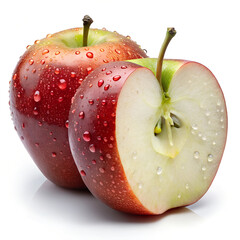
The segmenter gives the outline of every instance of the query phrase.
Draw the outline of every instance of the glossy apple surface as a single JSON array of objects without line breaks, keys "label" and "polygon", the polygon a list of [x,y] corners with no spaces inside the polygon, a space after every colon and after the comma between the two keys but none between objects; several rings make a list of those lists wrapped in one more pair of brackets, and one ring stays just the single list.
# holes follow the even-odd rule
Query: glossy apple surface
[{"label": "glossy apple surface", "polygon": [[115,32],[110,32],[105,30],[91,29],[88,35],[88,46],[82,48],[82,28],[76,28],[49,35],[45,38],[41,40],[37,40],[33,46],[29,46],[24,54],[20,59],[14,71],[10,87],[10,106],[15,127],[24,145],[39,168],[48,179],[59,186],[71,188],[82,188],[84,185],[75,165],[69,148],[67,126],[68,128],[68,116],[72,98],[76,90],[82,83],[87,75],[93,70],[104,63],[128,59],[146,57],[145,53],[134,41]]},{"label": "glossy apple surface", "polygon": [[[163,61],[162,78],[163,92],[155,75],[157,59],[143,59],[130,62],[119,62],[106,64],[92,72],[75,94],[69,117],[69,140],[74,159],[86,185],[93,194],[114,209],[135,214],[160,214],[171,208],[188,205],[197,201],[206,193],[216,174],[223,154],[227,133],[227,115],[224,97],[220,87],[216,79],[208,69],[199,63],[180,60],[167,60]],[[160,119],[161,130],[156,134],[155,129]]]}]

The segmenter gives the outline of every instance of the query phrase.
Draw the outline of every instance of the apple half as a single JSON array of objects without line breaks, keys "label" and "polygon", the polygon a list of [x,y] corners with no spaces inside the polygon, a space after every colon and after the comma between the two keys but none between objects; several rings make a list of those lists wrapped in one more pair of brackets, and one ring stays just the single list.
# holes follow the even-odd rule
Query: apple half
[{"label": "apple half", "polygon": [[162,87],[155,75],[157,67],[157,59],[140,59],[127,62],[120,62],[110,63],[98,68],[90,74],[74,96],[69,119],[69,138],[71,150],[76,164],[82,176],[84,182],[92,194],[113,208],[119,210],[136,214],[160,214],[171,208],[189,205],[199,200],[206,192],[210,186],[217,172],[224,150],[227,134],[227,114],[225,100],[221,89],[214,75],[204,66],[195,62],[179,60],[164,60],[162,67]]}]

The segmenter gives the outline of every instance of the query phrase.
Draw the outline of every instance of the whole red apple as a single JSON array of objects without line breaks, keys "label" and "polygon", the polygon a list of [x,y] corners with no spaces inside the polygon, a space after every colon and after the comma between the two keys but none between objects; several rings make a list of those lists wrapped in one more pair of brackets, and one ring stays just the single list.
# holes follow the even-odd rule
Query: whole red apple
[{"label": "whole red apple", "polygon": [[114,61],[146,57],[146,53],[133,41],[129,37],[125,37],[117,33],[104,30],[94,29],[89,30],[86,28],[76,28],[63,31],[50,35],[43,39],[35,41],[34,46],[28,46],[26,51],[19,61],[14,71],[10,87],[10,107],[15,127],[24,145],[39,168],[48,179],[59,186],[71,188],[80,188],[84,187],[81,177],[76,167],[69,147],[68,136],[68,117],[73,95],[89,73],[102,64]]}]

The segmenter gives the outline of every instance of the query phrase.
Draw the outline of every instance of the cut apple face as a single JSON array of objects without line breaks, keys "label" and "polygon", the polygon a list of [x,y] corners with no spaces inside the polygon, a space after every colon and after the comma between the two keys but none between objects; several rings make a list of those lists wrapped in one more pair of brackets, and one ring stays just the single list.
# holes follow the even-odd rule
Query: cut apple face
[{"label": "cut apple face", "polygon": [[126,80],[119,95],[116,112],[116,139],[118,151],[127,181],[136,197],[146,209],[154,214],[160,214],[171,208],[188,205],[197,201],[205,194],[214,179],[222,157],[226,140],[227,130],[227,117],[225,101],[220,87],[216,79],[208,69],[199,63],[174,60],[168,60],[163,64],[170,65],[179,62],[178,68],[170,79],[162,79],[170,82],[166,93],[161,90],[160,85],[154,74],[148,68],[138,68]]}]

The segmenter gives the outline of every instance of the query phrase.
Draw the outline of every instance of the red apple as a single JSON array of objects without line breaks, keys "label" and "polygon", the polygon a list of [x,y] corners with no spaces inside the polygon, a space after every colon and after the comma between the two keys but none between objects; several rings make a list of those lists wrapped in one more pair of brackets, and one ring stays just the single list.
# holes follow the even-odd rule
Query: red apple
[{"label": "red apple", "polygon": [[[98,68],[89,75],[75,94],[69,117],[69,139],[73,157],[87,187],[93,194],[114,209],[137,214],[160,214],[171,208],[188,205],[198,200],[205,194],[212,182],[219,166],[224,149],[227,133],[227,116],[224,96],[216,79],[208,69],[199,63],[181,60],[165,60],[162,65],[163,54],[169,41],[169,34],[163,46],[159,59],[150,59],[130,60],[144,66],[129,62],[118,62],[110,63]],[[169,30],[170,35],[174,34],[174,30]]]},{"label": "red apple", "polygon": [[[88,34],[85,26],[85,43],[83,43],[83,28],[77,28],[66,30],[50,35],[43,39],[35,41],[34,46],[29,46],[15,68],[10,86],[10,106],[15,127],[24,145],[39,168],[48,179],[59,186],[71,188],[80,188],[84,187],[81,177],[76,167],[70,151],[68,139],[68,116],[72,98],[77,89],[82,83],[87,75],[96,68],[104,63],[121,60],[146,57],[146,53],[132,40],[117,33],[104,30],[94,29],[90,29]],[[82,47],[86,44],[86,38],[88,42],[87,46]]]}]

